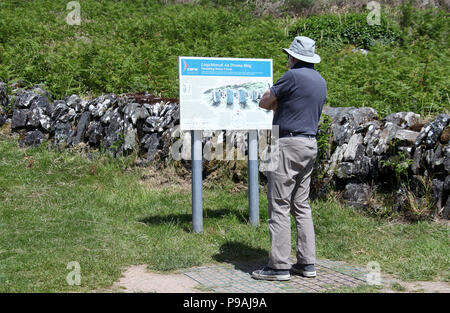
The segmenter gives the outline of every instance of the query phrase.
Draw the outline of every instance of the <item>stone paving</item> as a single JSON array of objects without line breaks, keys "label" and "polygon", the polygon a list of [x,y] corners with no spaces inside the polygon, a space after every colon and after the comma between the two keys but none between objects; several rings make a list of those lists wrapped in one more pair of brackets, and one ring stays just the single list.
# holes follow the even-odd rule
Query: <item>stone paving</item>
[{"label": "stone paving", "polygon": [[[299,275],[291,275],[291,280],[283,282],[258,280],[251,278],[251,272],[262,267],[266,264],[264,260],[259,260],[261,261],[222,263],[188,269],[182,272],[192,279],[196,281],[209,292],[228,293],[300,293],[321,292],[343,288],[352,288],[366,283],[366,276],[368,272],[365,268],[351,265],[340,261],[318,260],[316,264],[317,277],[313,278],[306,278]],[[295,259],[290,261],[294,263]]]}]

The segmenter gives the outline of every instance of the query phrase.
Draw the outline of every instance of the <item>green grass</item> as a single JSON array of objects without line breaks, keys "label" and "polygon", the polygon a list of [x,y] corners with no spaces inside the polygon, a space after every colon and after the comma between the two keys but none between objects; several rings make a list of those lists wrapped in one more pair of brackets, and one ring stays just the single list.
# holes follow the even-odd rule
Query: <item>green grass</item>
[{"label": "green grass", "polygon": [[[111,287],[126,266],[147,263],[150,269],[167,271],[215,262],[268,257],[269,237],[267,229],[267,202],[262,192],[260,202],[262,226],[255,228],[248,224],[247,199],[245,192],[232,193],[229,188],[212,187],[204,189],[204,233],[200,235],[191,232],[191,212],[190,191],[151,188],[141,183],[142,169],[128,167],[126,159],[114,160],[95,153],[89,159],[72,152],[55,153],[43,147],[21,149],[13,139],[0,139],[0,292],[49,292],[86,291]],[[448,226],[430,222],[410,224],[396,224],[362,215],[347,207],[330,201],[312,203],[315,225],[318,258],[341,260],[363,265],[371,261],[379,261],[382,273],[394,274],[405,280],[449,280]],[[73,260],[81,265],[81,286],[69,286],[65,280],[70,271],[65,267]]]},{"label": "green grass", "polygon": [[[251,6],[247,7],[243,1],[203,1],[199,4],[174,4],[164,5],[159,1],[145,1],[81,0],[81,25],[70,26],[64,21],[68,13],[66,0],[0,1],[0,80],[10,82],[24,79],[29,85],[43,82],[59,100],[72,93],[96,95],[106,92],[122,93],[136,91],[147,91],[168,97],[178,97],[178,56],[269,58],[274,59],[274,80],[278,80],[286,70],[286,57],[281,51],[281,47],[288,47],[294,35],[310,35],[318,42],[318,52],[324,61],[316,67],[328,82],[328,104],[332,106],[369,106],[378,110],[381,117],[396,111],[412,111],[426,115],[449,111],[450,105],[447,88],[450,83],[449,69],[450,51],[448,43],[448,12],[402,10],[406,18],[383,15],[383,26],[373,28],[364,23],[367,14],[334,16],[329,14],[311,19],[299,19],[288,16],[274,17],[270,16],[256,17]],[[371,45],[374,38],[391,38],[392,33],[396,34],[393,44]],[[359,45],[368,46],[369,56],[351,52],[352,48]],[[355,17],[359,24],[352,22]]]}]

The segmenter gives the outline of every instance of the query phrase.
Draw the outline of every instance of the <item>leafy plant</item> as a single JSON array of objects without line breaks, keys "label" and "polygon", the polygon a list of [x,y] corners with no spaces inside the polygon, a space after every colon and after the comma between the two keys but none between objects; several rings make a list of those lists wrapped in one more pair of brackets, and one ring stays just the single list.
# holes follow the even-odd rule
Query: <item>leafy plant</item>
[{"label": "leafy plant", "polygon": [[350,13],[342,15],[319,15],[310,17],[306,19],[300,19],[289,31],[290,36],[302,35],[307,36],[316,40],[318,47],[331,47],[336,50],[340,50],[344,44],[351,44],[363,48],[368,48],[375,45],[376,42],[387,44],[395,43],[399,36],[398,31],[390,24],[385,16],[382,16],[380,25],[369,25],[367,21],[367,14]]}]

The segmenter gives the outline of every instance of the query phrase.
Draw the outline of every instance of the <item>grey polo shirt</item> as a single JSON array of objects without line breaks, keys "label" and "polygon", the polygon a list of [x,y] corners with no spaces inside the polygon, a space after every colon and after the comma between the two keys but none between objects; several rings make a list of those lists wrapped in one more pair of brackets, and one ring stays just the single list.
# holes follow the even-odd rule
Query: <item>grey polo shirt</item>
[{"label": "grey polo shirt", "polygon": [[273,119],[273,125],[279,125],[280,129],[280,135],[286,132],[295,132],[306,135],[316,136],[318,129],[318,123],[327,95],[327,89],[326,82],[318,72],[314,68],[314,64],[309,64],[299,61],[295,66],[284,74],[270,89],[271,93],[277,98],[278,106]]}]

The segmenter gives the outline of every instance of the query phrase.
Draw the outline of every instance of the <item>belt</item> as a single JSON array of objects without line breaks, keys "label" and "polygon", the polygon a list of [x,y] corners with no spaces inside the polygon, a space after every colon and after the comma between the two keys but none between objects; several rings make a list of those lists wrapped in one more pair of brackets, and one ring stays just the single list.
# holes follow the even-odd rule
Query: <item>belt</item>
[{"label": "belt", "polygon": [[304,137],[312,139],[313,137],[315,140],[316,136],[314,135],[310,135],[304,134],[297,132],[282,132],[284,133],[280,134],[280,138],[289,137]]}]

